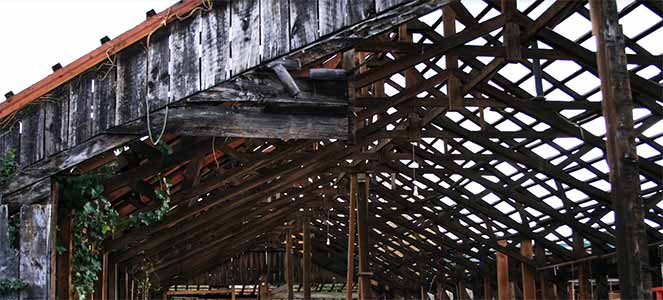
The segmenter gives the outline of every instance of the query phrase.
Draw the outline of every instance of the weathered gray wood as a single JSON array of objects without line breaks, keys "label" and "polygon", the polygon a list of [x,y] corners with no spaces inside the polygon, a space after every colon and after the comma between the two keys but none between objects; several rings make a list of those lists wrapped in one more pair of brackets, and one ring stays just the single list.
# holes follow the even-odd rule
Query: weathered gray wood
[{"label": "weathered gray wood", "polygon": [[212,11],[205,13],[201,16],[202,30],[201,51],[201,79],[202,89],[206,89],[224,81],[229,77],[229,70],[230,50],[227,44],[229,40],[230,16],[230,5],[226,2],[216,2]]},{"label": "weathered gray wood", "polygon": [[[5,279],[17,279],[19,274],[18,261],[18,252],[10,245],[8,232],[9,216],[9,210],[7,205],[0,205],[0,280]],[[18,294],[12,294],[8,295],[0,295],[0,300],[13,300],[18,299]]]},{"label": "weathered gray wood", "polygon": [[31,185],[56,173],[76,165],[86,160],[123,145],[134,139],[136,136],[106,135],[98,135],[84,143],[67,150],[58,153],[54,155],[49,159],[40,161],[19,173],[9,184],[4,190],[5,194],[10,194]]},{"label": "weathered gray wood", "polygon": [[95,78],[94,99],[95,120],[93,128],[93,135],[115,125],[115,117],[117,70],[117,67],[105,67],[97,70]]},{"label": "weathered gray wood", "polygon": [[146,80],[146,53],[143,45],[139,43],[126,49],[117,55],[117,73],[116,106],[116,124],[121,124],[137,118],[145,114]]},{"label": "weathered gray wood", "polygon": [[[199,67],[200,49],[199,45],[200,29],[200,15],[196,14],[186,19],[172,24],[171,29],[170,46],[172,66],[170,72],[170,86],[171,96],[173,100],[178,100],[199,91],[201,86],[200,81],[200,71]],[[151,105],[151,109],[155,109],[156,106]]]},{"label": "weathered gray wood", "polygon": [[288,1],[276,0],[262,0],[260,3],[261,36],[263,51],[262,60],[263,62],[284,54],[288,52],[290,48],[289,29],[288,23],[289,11]]},{"label": "weathered gray wood", "polygon": [[0,135],[2,140],[2,152],[0,153],[0,157],[4,158],[10,149],[15,152],[15,162],[18,164],[20,161],[20,125],[18,121],[17,121],[6,126],[9,127],[4,128],[0,131]]},{"label": "weathered gray wood", "polygon": [[19,271],[20,277],[28,286],[20,292],[20,300],[48,299],[49,294],[48,285],[48,281],[50,277],[50,248],[51,204],[44,205],[37,205],[23,206],[21,209],[21,214],[19,262]]},{"label": "weathered gray wood", "polygon": [[238,74],[256,65],[260,62],[260,12],[258,0],[246,0],[244,1],[233,1],[231,5],[231,23],[232,37],[231,42],[232,70],[233,74]]},{"label": "weathered gray wood", "polygon": [[20,162],[21,167],[27,166],[43,158],[44,140],[44,112],[42,102],[38,102],[21,111],[22,112],[21,121],[21,136],[20,141],[21,145]]},{"label": "weathered gray wood", "polygon": [[[168,132],[189,136],[214,136],[260,138],[275,138],[287,140],[292,139],[347,139],[347,131],[348,121],[346,115],[317,115],[274,113],[264,108],[254,107],[240,107],[230,108],[222,106],[192,105],[192,106],[171,108],[167,125]],[[109,130],[113,133],[125,134],[144,135],[147,129],[144,120],[137,120]],[[155,123],[160,125],[163,120],[162,114],[156,114]],[[156,125],[153,126],[156,131]]]},{"label": "weathered gray wood", "polygon": [[[152,34],[151,39],[149,53],[147,88],[147,100],[150,106],[150,110],[155,110],[167,104],[168,100],[171,81],[176,81],[171,78],[169,69],[171,57],[175,53],[171,53],[170,31],[166,29],[162,29]],[[183,55],[181,40],[176,41],[178,42],[173,42],[173,47],[179,55]],[[182,84],[186,85],[187,81],[183,78],[177,80],[178,88],[182,88]],[[178,72],[182,68],[180,59],[177,66]],[[178,28],[178,34],[182,30]],[[197,68],[197,64],[191,67]],[[176,27],[174,24],[172,27]]]},{"label": "weathered gray wood", "polygon": [[45,155],[50,156],[61,151],[67,147],[69,111],[69,85],[65,85],[58,88],[48,95],[48,100],[44,102],[45,118],[44,131],[45,146],[44,144]]},{"label": "weathered gray wood", "polygon": [[81,143],[91,137],[93,120],[92,118],[93,110],[92,112],[93,100],[93,73],[84,73],[70,81],[69,111],[68,134],[68,147],[72,147]]},{"label": "weathered gray wood", "polygon": [[348,16],[349,20],[348,24],[354,24],[364,20],[375,15],[376,10],[375,7],[375,0],[348,0],[349,4],[348,5]]},{"label": "weathered gray wood", "polygon": [[291,49],[296,49],[305,46],[314,41],[319,37],[318,14],[317,1],[299,0],[290,0],[290,21]]},{"label": "weathered gray wood", "polygon": [[382,12],[402,3],[408,2],[410,0],[375,0],[376,4],[376,10],[378,13]]},{"label": "weathered gray wood", "polygon": [[46,178],[18,191],[3,196],[3,200],[2,204],[9,205],[10,211],[15,212],[19,210],[21,206],[40,203],[44,203],[44,200],[50,196],[51,189],[51,185],[50,178]]},{"label": "weathered gray wood", "polygon": [[349,0],[318,0],[318,13],[320,21],[319,23],[320,29],[320,35],[326,35],[331,33],[348,25],[349,21]]}]

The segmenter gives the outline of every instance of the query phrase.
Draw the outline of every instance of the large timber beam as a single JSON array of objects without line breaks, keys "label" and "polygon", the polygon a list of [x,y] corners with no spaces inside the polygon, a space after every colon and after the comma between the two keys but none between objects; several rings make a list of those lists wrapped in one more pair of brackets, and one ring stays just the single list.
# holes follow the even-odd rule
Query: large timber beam
[{"label": "large timber beam", "polygon": [[636,149],[633,120],[633,104],[625,54],[624,36],[619,22],[616,0],[590,0],[592,29],[597,42],[597,62],[603,99],[602,104],[607,129],[606,154],[610,170],[611,191],[610,196],[615,213],[615,217],[618,263],[621,295],[623,299],[651,299],[651,279],[648,264],[648,251],[644,220],[644,213],[640,196],[640,186],[638,157]]}]

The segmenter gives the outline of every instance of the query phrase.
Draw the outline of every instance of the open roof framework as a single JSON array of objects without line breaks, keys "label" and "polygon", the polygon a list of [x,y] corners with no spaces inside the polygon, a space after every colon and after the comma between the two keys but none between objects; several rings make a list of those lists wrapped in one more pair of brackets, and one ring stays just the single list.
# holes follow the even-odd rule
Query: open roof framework
[{"label": "open roof framework", "polygon": [[[279,248],[284,236],[303,220],[310,220],[313,234],[313,261],[339,273],[345,272],[348,231],[348,203],[352,174],[368,173],[370,267],[376,284],[397,289],[412,289],[411,281],[430,282],[435,278],[473,280],[496,267],[496,250],[515,261],[542,267],[616,251],[615,219],[610,196],[610,177],[606,154],[606,131],[589,4],[583,1],[523,1],[509,14],[503,14],[500,1],[456,1],[375,36],[352,41],[350,47],[309,62],[306,52],[292,55],[306,63],[294,77],[307,78],[313,68],[349,70],[348,82],[353,124],[350,140],[302,140],[289,138],[195,137],[169,132],[164,138],[174,152],[166,156],[143,139],[129,142],[122,153],[82,163],[80,170],[91,170],[115,160],[127,163],[106,185],[106,193],[115,207],[125,215],[155,206],[149,194],[161,175],[173,182],[172,210],[164,222],[122,234],[107,243],[114,262],[128,267],[146,257],[153,259],[162,285],[176,284],[217,271],[217,267],[246,251]],[[619,15],[623,28],[633,102],[641,196],[645,211],[646,235],[650,244],[663,240],[663,63],[662,56],[663,8],[657,1],[618,1]],[[513,61],[513,40],[505,41],[505,24],[518,24],[521,60]],[[545,252],[545,259],[530,260],[520,253],[521,240],[531,240]],[[586,251],[573,250],[578,239],[588,246]],[[451,88],[460,89],[452,98],[447,91]]]}]

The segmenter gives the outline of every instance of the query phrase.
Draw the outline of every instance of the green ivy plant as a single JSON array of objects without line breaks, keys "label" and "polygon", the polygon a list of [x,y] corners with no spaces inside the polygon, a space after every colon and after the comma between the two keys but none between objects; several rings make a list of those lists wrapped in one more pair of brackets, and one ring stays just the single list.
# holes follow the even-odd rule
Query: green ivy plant
[{"label": "green ivy plant", "polygon": [[0,187],[10,182],[13,178],[16,173],[17,169],[16,158],[16,152],[14,148],[9,148],[2,159],[0,159]]},{"label": "green ivy plant", "polygon": [[102,169],[98,172],[76,176],[63,176],[58,179],[62,185],[61,196],[63,207],[71,209],[73,214],[72,251],[72,284],[78,299],[83,300],[94,291],[94,284],[102,267],[100,256],[103,251],[103,243],[106,237],[113,233],[123,231],[141,225],[149,225],[161,220],[170,209],[170,184],[164,177],[160,179],[160,187],[154,191],[161,204],[160,208],[147,212],[142,212],[132,215],[128,219],[120,220],[119,213],[112,207],[110,202],[103,195],[103,182],[115,174],[113,165]]},{"label": "green ivy plant", "polygon": [[0,296],[2,296],[12,294],[20,291],[28,286],[28,284],[21,279],[17,279],[12,278],[8,279],[0,279]]}]

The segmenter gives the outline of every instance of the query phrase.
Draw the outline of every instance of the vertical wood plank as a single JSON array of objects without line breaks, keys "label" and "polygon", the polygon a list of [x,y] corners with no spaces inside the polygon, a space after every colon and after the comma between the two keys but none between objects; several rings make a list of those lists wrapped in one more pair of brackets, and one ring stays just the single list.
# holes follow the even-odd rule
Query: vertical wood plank
[{"label": "vertical wood plank", "polygon": [[233,76],[256,65],[260,62],[260,10],[259,6],[260,2],[257,0],[244,0],[242,1],[233,1],[231,5],[231,30],[232,66]]},{"label": "vertical wood plank", "polygon": [[[9,216],[9,210],[7,205],[0,205],[0,279],[13,279],[18,278],[19,273],[18,264],[18,253],[10,244],[8,232]],[[13,300],[18,299],[18,294],[10,294],[8,295],[0,295],[0,300]]]},{"label": "vertical wood plank", "polygon": [[117,79],[115,124],[121,124],[135,119],[145,114],[146,81],[146,52],[142,43],[140,43],[125,49],[117,55]]},{"label": "vertical wood plank", "polygon": [[376,8],[375,7],[375,0],[348,0],[348,6],[347,4],[348,12],[348,25],[356,24],[360,21],[364,20],[375,15]]},{"label": "vertical wood plank", "polygon": [[6,154],[9,150],[13,150],[15,154],[15,162],[18,166],[20,162],[20,141],[21,137],[20,130],[20,122],[16,121],[8,127],[3,129],[1,133],[2,135],[2,152],[0,153],[0,157],[4,158]]},{"label": "vertical wood plank", "polygon": [[[171,25],[170,47],[172,64],[170,74],[170,88],[172,100],[177,101],[196,92],[200,91],[200,71],[199,67],[200,61],[200,14],[196,14],[184,20],[176,22]],[[151,109],[155,109],[158,107],[151,104]]]},{"label": "vertical wood plank", "polygon": [[55,271],[57,275],[55,283],[56,287],[56,295],[57,299],[72,299],[72,267],[71,263],[72,259],[72,230],[73,226],[72,221],[73,219],[70,210],[62,209],[58,215],[57,221],[58,231],[56,240],[56,244],[64,247],[66,251],[62,253],[56,253],[56,267]]},{"label": "vertical wood plank", "polygon": [[288,1],[278,0],[262,0],[260,4],[260,10],[261,38],[263,51],[262,60],[263,62],[284,54],[288,52],[290,48],[289,37],[289,22],[288,18],[289,14],[289,10]]},{"label": "vertical wood plank", "polygon": [[376,0],[376,10],[378,13],[382,12],[402,3],[410,1],[411,0]]},{"label": "vertical wood plank", "polygon": [[316,40],[319,36],[319,29],[317,1],[297,0],[290,0],[290,21],[291,51],[304,46]]},{"label": "vertical wood plank", "polygon": [[293,281],[293,260],[292,249],[293,245],[292,240],[292,233],[290,229],[286,232],[286,242],[284,260],[285,279],[286,283],[287,291],[287,300],[294,300]]},{"label": "vertical wood plank", "polygon": [[360,300],[363,300],[372,298],[370,294],[370,277],[367,273],[369,272],[369,250],[371,247],[369,243],[369,227],[368,220],[369,206],[368,202],[369,194],[369,185],[368,178],[366,173],[361,173],[357,175],[357,220],[358,242],[359,266],[359,294]]},{"label": "vertical wood plank", "polygon": [[354,254],[356,234],[356,218],[357,196],[357,175],[352,173],[350,181],[350,191],[348,213],[348,235],[347,254],[346,287],[347,287],[346,294],[346,300],[353,300],[354,272]]},{"label": "vertical wood plank", "polygon": [[305,218],[302,224],[303,244],[303,257],[302,270],[303,276],[302,283],[304,291],[304,300],[311,300],[311,245],[311,241],[310,222],[308,218]]},{"label": "vertical wood plank", "polygon": [[349,0],[318,0],[318,9],[320,32],[322,36],[329,34],[343,27],[348,25],[349,18],[348,11]]},{"label": "vertical wood plank", "polygon": [[95,76],[95,82],[93,99],[95,119],[93,126],[93,135],[99,132],[101,132],[114,126],[115,125],[115,116],[117,71],[117,67],[107,67],[97,70]]},{"label": "vertical wood plank", "polygon": [[621,299],[651,299],[652,278],[650,273],[648,243],[641,192],[639,164],[636,146],[633,116],[633,103],[625,51],[625,40],[619,20],[616,0],[589,0],[592,25],[592,33],[596,37],[597,49],[597,64],[601,83],[602,101],[602,110],[606,125],[606,155],[610,170],[611,191],[610,196],[615,214],[617,263],[619,272]]},{"label": "vertical wood plank", "polygon": [[50,268],[50,240],[51,208],[50,204],[41,205],[35,204],[21,207],[20,245],[19,272],[21,278],[28,286],[20,292],[20,299],[28,299],[32,300],[43,299],[48,299],[49,291],[48,289]]},{"label": "vertical wood plank", "polygon": [[[535,271],[525,263],[523,261],[521,264],[522,279],[522,283],[523,299],[532,300],[536,300],[536,290]],[[532,261],[534,254],[531,240],[521,240],[521,255],[530,259]]]},{"label": "vertical wood plank", "polygon": [[207,89],[227,79],[228,77],[230,54],[229,40],[230,16],[230,5],[226,2],[217,2],[214,6],[213,10],[205,13],[201,16],[202,27],[201,68],[201,79],[202,89]]},{"label": "vertical wood plank", "polygon": [[48,156],[55,154],[67,148],[68,140],[69,101],[69,85],[64,85],[55,89],[48,97],[48,101],[44,101],[45,121],[45,126],[44,138],[45,142],[44,147],[45,155]]},{"label": "vertical wood plank", "polygon": [[[498,251],[496,254],[497,274],[498,296],[497,300],[511,300],[510,296],[509,275],[509,267],[508,256]],[[507,241],[503,240],[499,240],[498,243],[500,246],[507,247]]]},{"label": "vertical wood plank", "polygon": [[92,120],[91,116],[93,113],[92,109],[93,103],[93,73],[83,73],[69,82],[70,90],[69,102],[68,147],[70,148],[82,143],[91,137],[92,129]]},{"label": "vertical wood plank", "polygon": [[44,112],[42,103],[38,102],[27,107],[22,110],[21,127],[22,127],[20,141],[21,146],[20,159],[20,165],[24,167],[28,166],[37,161],[43,158],[44,128]]},{"label": "vertical wood plank", "polygon": [[[150,106],[150,110],[153,111],[167,104],[169,95],[169,91],[172,80],[169,69],[171,57],[171,47],[179,49],[177,54],[182,56],[182,49],[181,41],[171,44],[170,37],[170,30],[163,29],[154,33],[151,37],[149,52],[147,87],[147,100]],[[177,80],[179,88],[184,88],[180,85],[187,85],[185,77]],[[180,72],[182,60],[180,59],[177,67]],[[192,43],[191,48],[196,48]],[[171,27],[177,27],[174,23]],[[181,30],[177,29],[179,35]],[[193,67],[197,67],[197,63]]]}]

